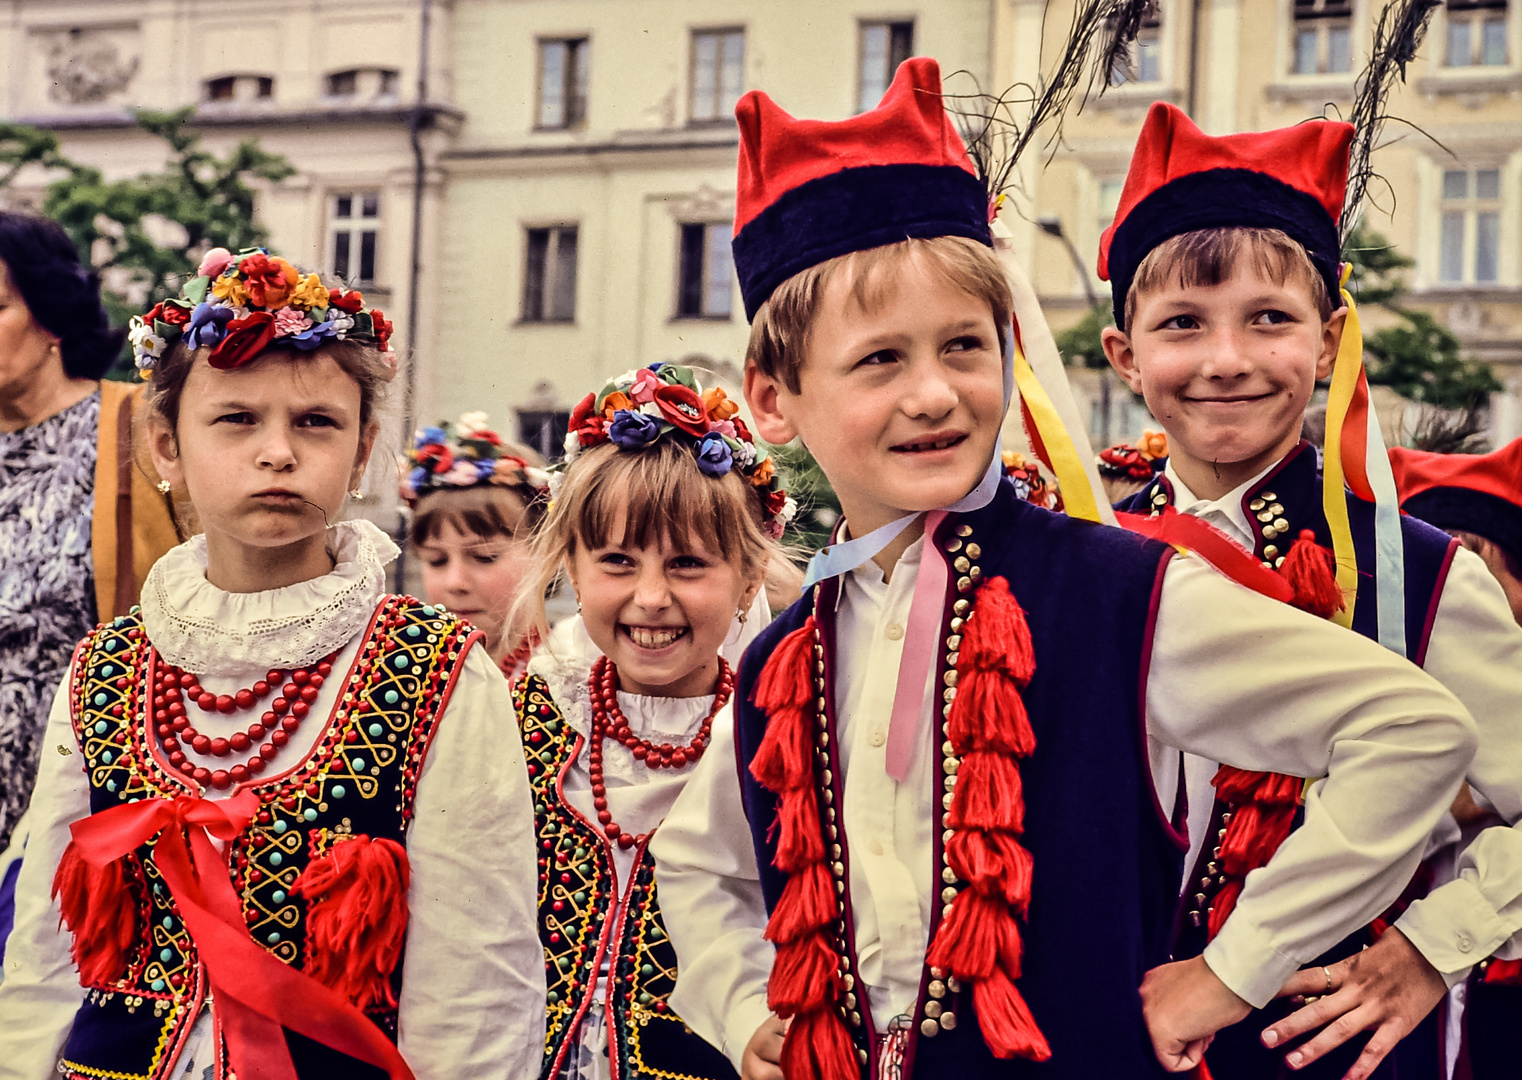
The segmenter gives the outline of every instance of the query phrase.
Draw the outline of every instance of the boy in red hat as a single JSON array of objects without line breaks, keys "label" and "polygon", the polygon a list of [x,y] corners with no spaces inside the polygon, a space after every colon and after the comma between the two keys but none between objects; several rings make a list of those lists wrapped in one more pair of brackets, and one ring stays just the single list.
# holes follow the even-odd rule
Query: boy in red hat
[{"label": "boy in red hat", "polygon": [[[759,92],[743,98],[735,260],[752,326],[745,387],[759,435],[776,444],[800,437],[828,474],[850,523],[811,567],[806,595],[755,641],[737,675],[735,726],[721,729],[654,843],[663,911],[681,966],[673,1006],[752,1080],[875,1076],[1152,1077],[1192,1064],[1214,1031],[1268,1000],[1295,968],[1389,903],[1410,873],[1465,760],[1462,710],[1428,678],[1374,646],[1232,584],[1197,559],[1172,559],[1169,547],[1030,506],[1002,479],[998,443],[1016,351],[1010,286],[991,248],[989,200],[944,109],[935,61],[906,61],[878,110],[836,123],[794,120]],[[1180,749],[1307,776],[1331,775],[1309,795],[1306,831],[1340,857],[1301,861],[1294,843],[1242,894],[1239,919],[1203,959],[1166,967],[1183,838],[1171,818]],[[1371,832],[1363,808],[1387,785],[1411,795],[1403,820]],[[1355,896],[1351,909],[1329,919],[1321,913],[1323,892]]]},{"label": "boy in red hat", "polygon": [[[1177,510],[1203,518],[1288,580],[1293,605],[1334,620],[1421,664],[1465,703],[1482,727],[1481,750],[1469,777],[1512,820],[1522,813],[1522,780],[1513,720],[1522,692],[1522,636],[1483,565],[1445,534],[1409,517],[1398,518],[1359,360],[1358,332],[1340,288],[1338,221],[1342,215],[1352,126],[1323,120],[1263,133],[1207,137],[1178,108],[1158,103],[1143,126],[1114,223],[1101,240],[1100,275],[1112,280],[1116,325],[1102,336],[1110,362],[1166,428],[1170,454],[1157,479],[1117,507],[1166,519]],[[1362,1080],[1475,963],[1522,925],[1500,914],[1521,890],[1504,879],[1522,869],[1522,847],[1514,859],[1498,853],[1477,887],[1455,884],[1414,905],[1368,954],[1375,932],[1358,932],[1287,984],[1284,993],[1326,995],[1310,1011],[1263,1030],[1286,1011],[1256,1016],[1217,1037],[1207,1058],[1219,1080],[1274,1074],[1290,1040],[1339,1015],[1344,1021],[1286,1056],[1290,1065],[1314,1075]],[[1230,932],[1232,903],[1247,873],[1264,864],[1297,826],[1294,800],[1282,802],[1283,779],[1208,756],[1185,759],[1192,839],[1174,955],[1207,955],[1211,937]],[[1333,376],[1324,482],[1315,450],[1299,433],[1316,379]],[[1441,1075],[1436,1017],[1401,1049],[1402,1075]],[[1331,1053],[1349,1034],[1378,1028],[1374,1037]],[[1328,893],[1327,913],[1349,914],[1344,898]],[[1399,800],[1377,792],[1376,807],[1400,814]],[[1301,852],[1318,843],[1296,833]],[[1325,546],[1337,552],[1335,577]]]}]

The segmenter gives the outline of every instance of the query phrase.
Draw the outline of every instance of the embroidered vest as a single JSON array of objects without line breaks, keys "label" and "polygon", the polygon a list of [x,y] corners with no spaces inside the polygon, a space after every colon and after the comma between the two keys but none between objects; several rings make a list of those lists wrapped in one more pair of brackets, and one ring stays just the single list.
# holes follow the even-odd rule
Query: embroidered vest
[{"label": "embroidered vest", "polygon": [[[1322,504],[1322,484],[1313,447],[1304,440],[1274,468],[1242,495],[1242,508],[1252,526],[1253,554],[1269,567],[1278,568],[1301,530],[1312,529],[1318,544],[1330,548],[1331,539]],[[1409,515],[1402,515],[1407,647],[1410,658],[1419,665],[1423,663],[1439,599],[1458,541]],[[1218,1034],[1207,1055],[1210,1066],[1220,1078],[1277,1076],[1285,1050],[1267,1050],[1258,1038],[1263,1029],[1292,1010],[1277,1002]],[[1207,841],[1190,873],[1180,899],[1174,956],[1181,959],[1201,954],[1208,942],[1207,926],[1211,907],[1225,880],[1215,859],[1219,847]],[[1350,524],[1360,568],[1374,565],[1374,507],[1347,493]],[[1367,1038],[1361,1035],[1297,1073],[1311,1080],[1337,1080],[1350,1069]],[[1352,629],[1367,638],[1377,639],[1378,599],[1370,577],[1360,573]],[[1117,508],[1138,513],[1155,512],[1173,502],[1172,484],[1160,473],[1146,488],[1117,504]],[[1410,1038],[1382,1064],[1375,1078],[1405,1077],[1417,1063],[1401,1061],[1421,1040]],[[1357,931],[1316,961],[1331,964],[1373,943],[1368,929]],[[1217,799],[1207,835],[1220,838],[1233,808]],[[1438,1078],[1438,1056],[1434,1054],[1410,1075]],[[1416,896],[1408,890],[1407,902]]]},{"label": "embroidered vest", "polygon": [[[1036,752],[1019,763],[1025,806],[1023,844],[1032,854],[1034,867],[1019,989],[1053,1052],[1049,1062],[994,1059],[983,1041],[969,990],[935,969],[924,969],[900,1069],[904,1077],[963,1080],[968,1077],[1023,1078],[1161,1077],[1142,1018],[1138,989],[1145,971],[1166,960],[1182,859],[1181,842],[1153,793],[1144,734],[1145,673],[1162,572],[1171,550],[1118,530],[1069,519],[1019,501],[1005,482],[987,508],[948,519],[933,538],[953,566],[940,631],[943,643],[934,680],[946,704],[952,700],[959,635],[983,580],[1002,575],[1026,614],[1035,653],[1035,675],[1021,694],[1036,738]],[[828,764],[816,774],[830,868],[839,898],[837,927],[843,988],[837,1006],[852,1031],[864,1075],[876,1076],[889,1017],[874,1014],[860,983],[849,883],[849,846],[839,813],[844,793],[835,710],[834,587],[821,587],[786,611],[747,649],[737,684],[737,769],[768,911],[776,906],[787,877],[775,867],[777,797],[754,780],[748,768],[766,731],[767,718],[751,701],[764,659],[812,613],[820,630],[815,649],[816,699],[826,718],[817,747]],[[958,890],[939,829],[935,834],[932,933]],[[923,810],[941,821],[956,770],[945,738],[943,707],[933,738],[945,786]]]},{"label": "embroidered vest", "polygon": [[[446,613],[408,597],[389,596],[378,605],[326,728],[309,757],[287,772],[241,785],[257,794],[263,806],[246,830],[227,846],[228,869],[252,938],[277,958],[299,969],[306,966],[306,903],[290,888],[309,863],[349,837],[364,835],[405,843],[416,784],[434,729],[476,631]],[[182,1050],[208,991],[205,971],[155,864],[152,841],[126,857],[137,904],[138,940],[125,971],[113,982],[89,986],[63,1051],[59,1074],[80,1080],[155,1080],[166,1075]],[[137,616],[126,616],[95,629],[77,648],[70,691],[73,723],[89,781],[92,814],[126,802],[195,794],[195,785],[168,764],[144,716],[158,661]],[[303,1079],[372,1077],[383,1073],[288,1031],[293,1061]],[[376,1009],[368,1013],[394,1041],[396,1010]],[[217,1077],[226,1073],[225,1055],[219,1055]],[[399,989],[400,969],[391,976]]]},{"label": "embroidered vest", "polygon": [[562,778],[578,755],[583,737],[564,719],[541,676],[525,675],[512,689],[534,797],[539,854],[539,929],[546,953],[547,1029],[541,1080],[560,1076],[605,964],[609,971],[606,988],[609,1069],[612,1079],[646,1076],[672,1080],[734,1080],[735,1074],[726,1057],[683,1024],[667,1003],[676,983],[677,959],[662,922],[647,837],[635,850],[635,873],[628,885],[621,919],[610,845],[605,835],[570,805],[563,795]]}]

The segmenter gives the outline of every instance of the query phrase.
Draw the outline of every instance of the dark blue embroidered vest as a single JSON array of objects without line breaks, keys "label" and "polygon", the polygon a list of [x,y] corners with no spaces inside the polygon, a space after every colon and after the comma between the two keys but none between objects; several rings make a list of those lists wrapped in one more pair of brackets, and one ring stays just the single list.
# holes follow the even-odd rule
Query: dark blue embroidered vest
[{"label": "dark blue embroidered vest", "polygon": [[734,1080],[735,1073],[727,1058],[687,1027],[668,1005],[677,977],[677,959],[661,918],[647,836],[635,849],[635,876],[626,890],[626,903],[616,926],[613,917],[618,907],[611,849],[604,833],[586,820],[562,795],[562,776],[579,752],[582,738],[564,719],[541,676],[527,675],[514,684],[513,695],[533,790],[539,853],[538,863],[539,929],[546,956],[547,1024],[542,1080],[562,1075],[567,1056],[592,997],[604,962],[610,967],[606,994],[610,1075],[615,1078],[651,1076],[671,1080]]},{"label": "dark blue embroidered vest", "polygon": [[[1053,1051],[1049,1063],[995,1060],[985,1047],[968,991],[927,968],[913,1017],[904,1075],[918,1078],[1033,1077],[1076,1079],[1162,1076],[1143,1023],[1138,992],[1144,971],[1166,960],[1181,861],[1181,838],[1170,826],[1153,793],[1144,738],[1144,680],[1166,548],[1122,532],[1053,514],[1018,500],[1006,483],[983,510],[949,518],[932,539],[953,566],[940,633],[953,652],[981,581],[1003,575],[1026,613],[1035,650],[1035,675],[1023,695],[1038,745],[1033,756],[1021,762],[1026,830],[1023,839],[1035,862],[1020,989]],[[779,641],[814,613],[821,629],[816,657],[822,663],[828,732],[838,731],[833,683],[837,666],[833,628],[834,590],[823,587],[788,610],[753,643],[742,663],[737,688],[737,764],[768,910],[776,904],[786,879],[773,865],[777,798],[753,779],[747,767],[765,733],[766,717],[749,701],[761,667]],[[874,1073],[886,1016],[875,1017],[859,986],[848,888],[842,895],[847,990],[840,1003],[869,1076]],[[957,883],[946,879],[942,832],[936,831],[935,861],[938,875],[930,925],[938,926],[943,905],[956,897]],[[823,807],[840,806],[844,785],[833,736],[825,746],[832,764],[821,782]],[[848,883],[849,852],[844,830],[829,824],[825,838],[837,882]],[[949,661],[942,651],[934,685],[946,687]],[[940,816],[943,796],[938,788],[923,812]],[[932,745],[945,755],[944,709]]]},{"label": "dark blue embroidered vest", "polygon": [[[1254,554],[1267,566],[1278,567],[1301,530],[1311,528],[1318,543],[1329,548],[1332,541],[1322,505],[1322,483],[1313,446],[1304,440],[1242,497],[1242,507],[1253,527]],[[1409,515],[1401,515],[1406,605],[1405,618],[1408,655],[1417,665],[1423,662],[1438,601],[1458,541]],[[1282,1062],[1286,1048],[1269,1051],[1258,1040],[1263,1029],[1292,1010],[1277,1002],[1218,1034],[1210,1049],[1207,1060],[1217,1080],[1267,1080],[1289,1074]],[[1174,955],[1179,959],[1199,955],[1209,941],[1206,924],[1211,903],[1223,882],[1207,842],[1191,872],[1181,898]],[[1376,1080],[1438,1079],[1435,1032],[1417,1029],[1375,1073]],[[1349,516],[1359,567],[1363,570],[1374,564],[1374,506],[1347,493]],[[1336,1080],[1348,1072],[1367,1038],[1355,1039],[1294,1075],[1314,1080]],[[1365,637],[1377,639],[1378,602],[1370,575],[1360,573],[1352,629]],[[1117,504],[1117,509],[1139,513],[1154,512],[1173,502],[1172,484],[1160,473],[1146,488]],[[1315,962],[1332,963],[1356,952],[1373,941],[1367,930],[1359,930]],[[1208,830],[1218,833],[1228,807],[1218,801]]]},{"label": "dark blue embroidered vest", "polygon": [[[363,835],[405,843],[417,780],[436,724],[470,643],[480,635],[451,615],[407,597],[389,596],[378,606],[327,726],[309,758],[288,772],[245,784],[264,804],[243,834],[228,844],[228,869],[252,938],[283,962],[302,969],[306,963],[306,902],[290,888],[310,862],[351,837]],[[158,1080],[169,1073],[191,1031],[208,989],[205,970],[155,865],[152,841],[127,857],[129,881],[134,882],[140,938],[118,980],[88,987],[63,1051],[58,1072],[72,1080]],[[76,651],[71,692],[73,722],[89,780],[92,813],[127,802],[195,794],[195,785],[169,766],[143,715],[157,660],[135,615],[104,625],[85,638]],[[367,1080],[386,1074],[287,1030],[293,1061],[302,1080]],[[396,1011],[380,1008],[367,1013],[389,1037],[396,1039]],[[219,1054],[216,1076],[226,1075],[225,1055]],[[400,989],[402,973],[397,970],[392,983]]]}]

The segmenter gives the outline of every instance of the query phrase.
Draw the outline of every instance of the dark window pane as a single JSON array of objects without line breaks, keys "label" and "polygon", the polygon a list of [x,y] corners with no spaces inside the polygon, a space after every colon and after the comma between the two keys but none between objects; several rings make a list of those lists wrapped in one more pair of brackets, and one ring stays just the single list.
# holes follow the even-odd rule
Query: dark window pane
[{"label": "dark window pane", "polygon": [[349,195],[341,195],[336,197],[335,204],[335,217],[342,219],[346,219],[352,217],[352,210],[353,198]]},{"label": "dark window pane", "polygon": [[258,98],[265,99],[272,97],[273,93],[274,79],[269,77],[258,77],[258,90],[257,94]]},{"label": "dark window pane", "polygon": [[355,94],[357,89],[357,71],[351,70],[333,74],[328,77],[328,92],[330,96],[350,96]]},{"label": "dark window pane", "polygon": [[888,55],[888,70],[890,79],[900,65],[913,55],[913,31],[914,25],[911,21],[892,24],[890,45]]},{"label": "dark window pane", "polygon": [[549,462],[563,458],[565,434],[569,423],[570,414],[566,411],[548,410],[518,410],[519,424],[518,441],[535,449]]},{"label": "dark window pane", "polygon": [[861,68],[859,73],[857,110],[862,112],[870,110],[878,103],[887,87],[887,67],[890,44],[888,27],[883,24],[864,24],[861,29]]},{"label": "dark window pane", "polygon": [[350,249],[351,235],[346,231],[339,231],[334,234],[334,249],[333,272],[340,280],[345,281],[349,280],[350,257]]},{"label": "dark window pane", "polygon": [[575,319],[575,293],[577,262],[577,233],[575,227],[556,230],[558,238],[555,262],[554,301],[553,319],[568,321]]},{"label": "dark window pane", "polygon": [[714,119],[717,114],[717,101],[719,77],[719,49],[718,34],[705,33],[694,36],[694,52],[691,115],[694,120]]},{"label": "dark window pane", "polygon": [[679,287],[677,311],[678,316],[690,317],[702,314],[703,278],[704,226],[700,224],[685,224],[681,226],[680,243]]},{"label": "dark window pane", "polygon": [[735,31],[723,35],[722,91],[716,107],[716,115],[719,119],[733,114],[735,106],[743,92],[743,68],[744,36],[742,31]]},{"label": "dark window pane", "polygon": [[1492,211],[1476,213],[1475,271],[1474,280],[1478,283],[1494,283],[1498,280],[1499,250],[1499,213]]},{"label": "dark window pane", "polygon": [[362,194],[362,216],[366,218],[374,218],[378,216],[378,210],[379,198],[378,193],[372,192]]},{"label": "dark window pane", "polygon": [[523,308],[522,318],[526,321],[542,321],[544,317],[544,282],[549,242],[549,229],[529,229],[527,233],[527,246]]},{"label": "dark window pane", "polygon": [[221,101],[232,100],[234,95],[235,77],[224,77],[211,80],[206,84],[207,92],[207,99],[211,101]]},{"label": "dark window pane", "polygon": [[1443,175],[1443,199],[1462,199],[1468,197],[1468,172],[1463,170],[1446,170]]},{"label": "dark window pane", "polygon": [[375,268],[376,232],[367,230],[360,234],[359,278],[367,282],[375,280]]}]

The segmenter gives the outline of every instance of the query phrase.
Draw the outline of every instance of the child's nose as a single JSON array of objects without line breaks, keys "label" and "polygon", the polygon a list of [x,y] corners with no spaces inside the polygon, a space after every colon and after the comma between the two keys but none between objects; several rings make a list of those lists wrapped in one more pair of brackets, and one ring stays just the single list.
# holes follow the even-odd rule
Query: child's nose
[{"label": "child's nose", "polygon": [[282,428],[271,426],[260,450],[259,465],[282,470],[294,465],[296,459],[288,433]]},{"label": "child's nose", "polygon": [[642,569],[637,577],[634,596],[635,604],[645,610],[662,610],[670,604],[670,589],[663,569],[655,567]]},{"label": "child's nose", "polygon": [[1204,373],[1210,378],[1230,378],[1242,376],[1250,372],[1253,366],[1242,332],[1234,328],[1224,328],[1215,334],[1208,350]]},{"label": "child's nose", "polygon": [[919,371],[911,374],[908,387],[902,398],[903,407],[909,415],[933,419],[945,416],[954,409],[958,401],[958,395],[940,364],[932,362],[918,365]]}]

